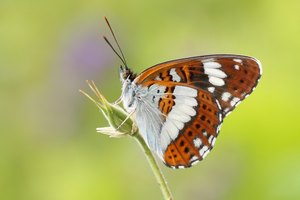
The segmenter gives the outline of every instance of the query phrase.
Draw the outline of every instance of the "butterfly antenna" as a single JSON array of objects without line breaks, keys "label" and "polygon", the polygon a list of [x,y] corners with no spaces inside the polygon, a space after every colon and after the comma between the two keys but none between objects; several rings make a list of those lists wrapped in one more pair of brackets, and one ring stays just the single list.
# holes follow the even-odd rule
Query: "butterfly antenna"
[{"label": "butterfly antenna", "polygon": [[114,52],[119,58],[126,67],[127,67],[127,65],[125,61],[123,59],[118,53],[109,41],[104,35],[103,37],[106,42],[111,48]]},{"label": "butterfly antenna", "polygon": [[104,17],[107,24],[113,37],[115,41],[122,56],[122,58],[113,47],[106,37],[104,35],[104,38],[105,40],[112,49],[117,55],[121,60],[127,69],[127,63],[125,57],[116,37],[110,24],[107,18],[105,17]]}]

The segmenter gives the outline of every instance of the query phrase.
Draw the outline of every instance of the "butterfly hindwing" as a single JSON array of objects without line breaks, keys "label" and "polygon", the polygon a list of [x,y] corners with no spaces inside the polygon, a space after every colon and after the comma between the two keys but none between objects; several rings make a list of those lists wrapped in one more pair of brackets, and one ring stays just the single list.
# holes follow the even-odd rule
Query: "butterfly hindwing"
[{"label": "butterfly hindwing", "polygon": [[[161,132],[161,139],[169,143],[164,154],[164,161],[167,165],[175,168],[188,167],[205,157],[213,147],[216,138],[222,121],[222,118],[219,106],[216,101],[209,92],[199,89],[197,91],[197,96],[195,97],[196,105],[186,104],[186,105],[178,103],[180,105],[175,104],[167,116]],[[181,96],[175,94],[174,96],[175,100]],[[177,126],[182,123],[185,126]],[[186,116],[191,117],[188,121]],[[188,98],[186,102],[191,102]],[[185,87],[181,88],[185,90]]]},{"label": "butterfly hindwing", "polygon": [[[175,168],[188,167],[205,157],[212,148],[218,133],[222,120],[222,115],[220,107],[217,100],[212,95],[210,92],[195,87],[187,84],[161,81],[157,81],[149,86],[149,95],[148,99],[152,99],[151,104],[153,108],[152,110],[158,108],[163,118],[159,135],[158,141],[161,148],[161,152],[158,151],[158,155],[162,154],[162,159],[166,165]],[[150,116],[150,114],[144,112],[135,117],[140,118],[145,115]],[[150,130],[151,123],[148,122],[146,130]],[[152,120],[154,124],[156,122]]]}]

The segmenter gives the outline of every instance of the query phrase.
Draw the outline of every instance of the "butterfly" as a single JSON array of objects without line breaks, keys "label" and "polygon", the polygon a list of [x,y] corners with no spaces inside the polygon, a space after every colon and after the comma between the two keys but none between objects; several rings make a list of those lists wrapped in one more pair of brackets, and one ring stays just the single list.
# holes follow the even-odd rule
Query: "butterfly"
[{"label": "butterfly", "polygon": [[214,146],[217,137],[224,119],[242,101],[251,94],[256,87],[262,74],[262,70],[260,62],[256,59],[248,56],[227,54],[222,54],[198,56],[174,60],[161,63],[147,69],[138,75],[134,73],[127,65],[122,51],[116,39],[108,20],[105,19],[118,46],[122,56],[120,56],[109,42],[105,36],[104,38],[125,65],[120,67],[120,77],[122,85],[122,93],[121,98],[124,108],[130,115],[134,114],[135,122],[141,135],[149,147],[166,165],[175,169],[190,167],[204,159]]}]

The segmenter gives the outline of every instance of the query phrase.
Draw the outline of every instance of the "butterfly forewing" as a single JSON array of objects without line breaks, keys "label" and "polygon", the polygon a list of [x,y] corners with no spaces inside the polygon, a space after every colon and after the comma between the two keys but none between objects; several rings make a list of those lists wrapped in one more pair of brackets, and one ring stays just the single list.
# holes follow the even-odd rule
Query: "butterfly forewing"
[{"label": "butterfly forewing", "polygon": [[260,62],[251,57],[236,55],[210,55],[206,56],[201,56],[181,59],[167,62],[156,65],[148,69],[135,79],[138,83],[148,85],[153,83],[153,81],[166,81],[186,83],[208,91],[218,100],[221,106],[224,117],[233,110],[237,104],[250,94],[255,88],[261,75],[261,71]]},{"label": "butterfly forewing", "polygon": [[[261,75],[261,70],[259,62],[253,58],[245,56],[233,55],[211,55],[205,56],[193,57],[166,62],[150,68],[143,72],[134,80],[135,84],[144,88],[148,88],[148,99],[146,105],[151,108],[159,110],[162,119],[157,141],[160,150],[155,149],[167,166],[178,168],[188,167],[205,157],[213,147],[224,117],[232,111],[236,105],[250,94],[256,86]],[[140,112],[140,117],[147,118],[147,114]],[[150,129],[147,124],[144,128],[146,131]]]}]

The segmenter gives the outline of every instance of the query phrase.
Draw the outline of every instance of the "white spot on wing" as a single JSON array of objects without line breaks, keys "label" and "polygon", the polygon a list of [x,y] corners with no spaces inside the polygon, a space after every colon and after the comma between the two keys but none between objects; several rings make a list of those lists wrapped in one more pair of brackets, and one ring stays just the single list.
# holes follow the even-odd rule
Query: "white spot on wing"
[{"label": "white spot on wing", "polygon": [[197,95],[197,90],[189,87],[181,86],[176,86],[173,93],[175,95],[180,95],[192,97],[196,97]]},{"label": "white spot on wing", "polygon": [[171,139],[170,137],[167,129],[163,127],[160,135],[160,140],[162,151],[165,151],[170,143],[171,143]]},{"label": "white spot on wing", "polygon": [[217,62],[204,62],[203,64],[204,68],[220,68],[221,66],[221,64]]},{"label": "white spot on wing", "polygon": [[202,156],[203,159],[207,156],[210,151],[211,150],[207,150],[207,152],[206,150]]},{"label": "white spot on wing", "polygon": [[215,136],[211,135],[208,140],[209,143],[211,144],[214,137]]},{"label": "white spot on wing", "polygon": [[242,63],[242,60],[240,59],[233,59],[233,61],[240,63]]},{"label": "white spot on wing", "polygon": [[164,134],[168,134],[172,140],[175,140],[177,137],[179,133],[179,129],[172,123],[172,120],[171,120],[167,118],[167,119],[162,128],[161,134],[164,135]]},{"label": "white spot on wing", "polygon": [[168,118],[177,120],[178,121],[184,122],[184,123],[189,121],[191,120],[191,116],[188,115],[188,114],[181,112],[176,106],[178,105],[175,105],[172,109],[170,113],[168,114]]},{"label": "white spot on wing", "polygon": [[239,65],[234,65],[234,69],[237,70],[241,69],[240,68]]},{"label": "white spot on wing", "polygon": [[172,76],[172,80],[178,82],[180,82],[181,78],[180,77],[176,72],[174,68],[173,67],[170,71],[170,75]]},{"label": "white spot on wing", "polygon": [[207,88],[209,92],[213,93],[215,91],[215,87],[209,87]]},{"label": "white spot on wing", "polygon": [[[192,162],[191,165],[194,165],[198,163],[199,161],[200,160],[196,160]],[[196,158],[198,159],[197,156]]]},{"label": "white spot on wing", "polygon": [[216,100],[217,105],[220,110],[221,110],[221,106],[218,100]]},{"label": "white spot on wing", "polygon": [[197,156],[193,156],[190,160],[190,162],[192,162],[198,160],[198,157]]},{"label": "white spot on wing", "polygon": [[214,137],[211,144],[213,147],[215,145],[216,137]]},{"label": "white spot on wing", "polygon": [[209,77],[209,82],[214,85],[217,86],[223,86],[225,83],[223,79],[215,77]]},{"label": "white spot on wing", "polygon": [[231,112],[232,111],[228,112],[227,112],[225,116],[228,116]]},{"label": "white spot on wing", "polygon": [[217,132],[218,134],[221,128],[221,124],[220,125],[219,124],[217,128]]},{"label": "white spot on wing", "polygon": [[206,146],[202,146],[204,147],[199,150],[199,154],[203,157],[204,153],[208,150],[208,147]]},{"label": "white spot on wing", "polygon": [[231,106],[233,106],[239,102],[241,100],[239,98],[235,97],[234,97],[230,103]]},{"label": "white spot on wing", "polygon": [[177,97],[175,94],[175,107],[177,103],[178,104],[185,104],[192,107],[195,106],[197,106],[198,105],[197,100],[193,97],[181,96],[177,95]]},{"label": "white spot on wing", "polygon": [[222,119],[222,115],[220,111],[219,116],[219,120],[221,123]]},{"label": "white spot on wing", "polygon": [[224,92],[222,95],[222,97],[221,97],[223,101],[227,102],[231,96],[232,95],[228,92]]},{"label": "white spot on wing", "polygon": [[[180,120],[181,121],[175,120],[170,120],[177,129],[182,130],[184,127],[184,123]],[[177,134],[178,136],[178,133]]]},{"label": "white spot on wing", "polygon": [[221,78],[224,78],[228,76],[222,71],[223,70],[212,68],[206,68],[205,66],[204,71],[204,73],[208,75],[209,76]]},{"label": "white spot on wing", "polygon": [[178,104],[180,105],[174,105],[178,107],[175,108],[177,109],[181,112],[186,114],[190,116],[195,116],[196,114],[196,112],[193,107],[183,104]]},{"label": "white spot on wing", "polygon": [[197,138],[194,139],[193,142],[196,148],[200,148],[200,147],[202,143],[201,139],[197,137]]}]

